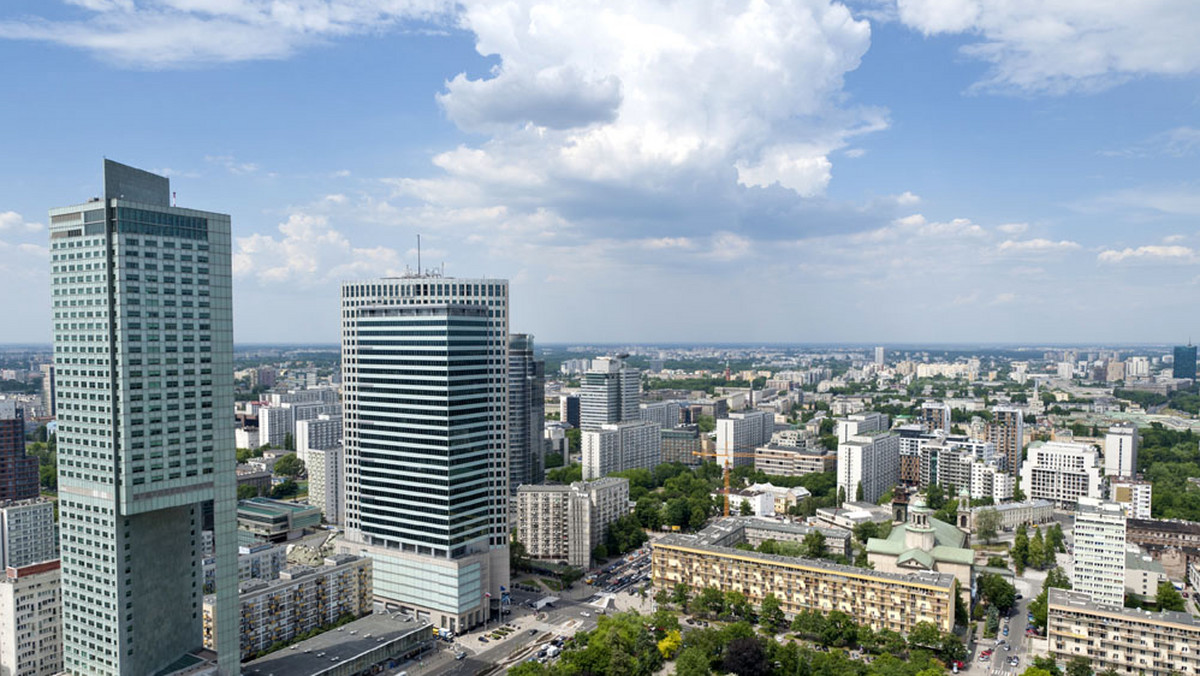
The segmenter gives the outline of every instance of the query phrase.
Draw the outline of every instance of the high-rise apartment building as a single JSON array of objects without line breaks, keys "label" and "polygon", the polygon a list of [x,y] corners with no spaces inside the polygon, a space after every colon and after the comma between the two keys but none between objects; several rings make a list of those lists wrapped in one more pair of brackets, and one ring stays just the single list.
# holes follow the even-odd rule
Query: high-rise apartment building
[{"label": "high-rise apartment building", "polygon": [[510,335],[508,355],[509,421],[508,425],[510,489],[514,493],[519,485],[538,483],[543,480],[545,459],[543,436],[545,417],[545,362],[534,358],[534,337],[528,334],[515,333]]},{"label": "high-rise apartment building", "polygon": [[1115,477],[1110,480],[1110,496],[1113,501],[1122,505],[1126,512],[1127,517],[1138,519],[1151,519],[1152,507],[1153,484],[1148,481],[1142,481],[1129,478],[1121,478]]},{"label": "high-rise apartment building", "polygon": [[294,425],[293,414],[291,407],[282,405],[269,405],[259,408],[258,413],[259,444],[263,446],[284,447]]},{"label": "high-rise apartment building", "polygon": [[696,465],[700,464],[702,457],[698,455],[703,447],[698,425],[681,425],[671,428],[661,428],[661,463],[674,462],[690,465]]},{"label": "high-rise apartment building", "polygon": [[322,414],[315,418],[296,421],[295,427],[295,450],[298,458],[308,464],[309,460],[308,455],[309,451],[331,449],[340,447],[342,442],[342,417],[339,412],[335,414]]},{"label": "high-rise apartment building", "polygon": [[678,401],[660,401],[640,404],[640,418],[644,420],[651,420],[659,424],[662,429],[669,430],[679,425],[681,418],[681,407]]},{"label": "high-rise apartment building", "polygon": [[582,376],[581,387],[580,423],[582,428],[597,428],[604,424],[640,420],[640,371],[627,365],[621,357],[602,357],[593,360],[590,369]]},{"label": "high-rise apartment building", "polygon": [[204,503],[212,502],[217,568],[215,611],[226,628],[215,637],[222,674],[238,674],[236,497],[234,445],[230,227],[229,215],[172,207],[169,179],[105,160],[103,199],[50,210],[50,253],[58,422],[57,443],[62,575],[64,670],[71,673],[137,675],[158,673],[202,645],[201,520]]},{"label": "high-rise apartment building", "polygon": [[58,539],[54,519],[54,502],[42,499],[0,504],[0,569],[17,568],[59,558]]},{"label": "high-rise apartment building", "polygon": [[952,425],[952,416],[950,404],[942,402],[926,402],[922,405],[921,414],[921,423],[925,432],[930,433],[939,431],[949,435]]},{"label": "high-rise apartment building", "polygon": [[343,453],[341,446],[327,449],[310,449],[307,456],[306,464],[309,481],[309,503],[321,509],[324,519],[328,523],[336,524],[341,522],[342,482],[344,472]]},{"label": "high-rise apartment building", "polygon": [[509,585],[508,348],[508,282],[501,279],[448,279],[431,273],[344,283],[342,287],[342,354],[346,540],[341,550],[373,558],[374,594],[380,600],[409,611],[443,629],[457,632],[482,624]]},{"label": "high-rise apartment building", "polygon": [[873,431],[851,436],[838,445],[837,470],[839,491],[846,501],[860,501],[874,503],[888,490],[899,482],[899,435],[893,432]]},{"label": "high-rise apartment building", "polygon": [[662,447],[661,428],[653,421],[636,421],[606,424],[597,429],[584,429],[581,436],[582,475],[585,480],[599,479],[613,473],[637,468],[652,469],[662,462]]},{"label": "high-rise apartment building", "polygon": [[1074,518],[1073,547],[1072,589],[1087,594],[1095,604],[1119,608],[1124,606],[1126,542],[1126,517],[1120,504],[1085,497],[1079,499]]},{"label": "high-rise apartment building", "polygon": [[850,415],[843,419],[838,419],[836,429],[839,443],[844,442],[854,436],[885,430],[889,429],[889,420],[887,415],[876,412],[863,412]]},{"label": "high-rise apartment building", "polygon": [[988,440],[995,444],[996,451],[1005,461],[1005,469],[1015,476],[1019,473],[1022,459],[1024,432],[1024,415],[1021,409],[1013,407],[998,406],[993,409],[993,419],[987,428],[987,434]]},{"label": "high-rise apartment building", "polygon": [[18,567],[10,567],[0,579],[0,673],[13,676],[51,676],[63,672],[62,612],[59,559]]},{"label": "high-rise apartment building", "polygon": [[24,413],[13,400],[0,400],[0,501],[32,499],[39,495],[39,463],[36,457],[25,455],[25,444]]},{"label": "high-rise apartment building", "polygon": [[883,366],[885,363],[885,348],[882,346],[876,346],[874,349],[874,363],[878,366]]},{"label": "high-rise apartment building", "polygon": [[715,463],[721,467],[730,467],[749,466],[754,464],[754,448],[770,443],[774,430],[774,413],[767,411],[752,410],[732,413],[729,417],[716,420]]},{"label": "high-rise apartment building", "polygon": [[1104,468],[1106,476],[1132,477],[1137,473],[1139,435],[1136,425],[1131,423],[1121,423],[1111,426],[1105,436],[1104,457]]},{"label": "high-rise apartment building", "polygon": [[55,416],[56,393],[55,370],[53,364],[42,364],[39,366],[42,376],[42,401],[44,414],[48,416]]},{"label": "high-rise apartment building", "polygon": [[1190,344],[1186,346],[1176,346],[1173,352],[1174,358],[1172,374],[1174,378],[1189,379],[1195,379],[1197,371],[1197,347]]},{"label": "high-rise apartment building", "polygon": [[585,569],[591,566],[592,552],[603,540],[611,523],[630,512],[628,479],[608,477],[588,482],[575,482],[569,485],[525,485],[518,490],[516,500],[516,537],[531,558],[565,564]]}]

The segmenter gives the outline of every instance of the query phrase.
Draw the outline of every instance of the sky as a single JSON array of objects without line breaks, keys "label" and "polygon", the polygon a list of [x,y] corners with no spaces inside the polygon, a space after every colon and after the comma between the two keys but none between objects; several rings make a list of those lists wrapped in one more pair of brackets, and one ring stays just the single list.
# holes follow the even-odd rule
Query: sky
[{"label": "sky", "polygon": [[233,215],[236,342],[337,342],[338,282],[415,270],[418,233],[425,267],[444,264],[447,276],[511,279],[511,328],[545,342],[1108,342],[1179,343],[1200,334],[1200,7],[1194,0],[620,0],[557,2],[530,0],[5,0],[0,12],[0,342],[50,342],[47,210],[100,195],[102,157],[168,175],[180,205]]}]

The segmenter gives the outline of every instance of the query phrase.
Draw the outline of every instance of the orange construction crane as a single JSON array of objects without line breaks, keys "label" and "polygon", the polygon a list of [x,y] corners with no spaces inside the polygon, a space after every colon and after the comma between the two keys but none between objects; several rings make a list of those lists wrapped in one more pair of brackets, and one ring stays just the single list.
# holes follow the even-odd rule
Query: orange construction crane
[{"label": "orange construction crane", "polygon": [[739,453],[735,452],[731,453],[716,452],[694,451],[692,455],[707,458],[726,458],[726,462],[723,469],[724,490],[724,516],[728,518],[729,514],[730,501],[729,499],[730,491],[730,463],[732,458],[748,458],[752,459],[756,457],[754,453]]}]

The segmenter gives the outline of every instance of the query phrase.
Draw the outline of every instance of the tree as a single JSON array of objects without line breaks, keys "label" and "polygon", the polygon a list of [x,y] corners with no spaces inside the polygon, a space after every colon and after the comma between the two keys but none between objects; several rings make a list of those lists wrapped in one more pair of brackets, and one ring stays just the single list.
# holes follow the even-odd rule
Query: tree
[{"label": "tree", "polygon": [[1094,676],[1094,671],[1092,668],[1090,659],[1082,655],[1077,655],[1072,657],[1066,666],[1065,671],[1066,676]]},{"label": "tree", "polygon": [[995,538],[1002,523],[1002,518],[998,510],[991,508],[980,510],[976,516],[975,521],[975,532],[978,537],[989,543]]},{"label": "tree", "polygon": [[593,549],[592,556],[593,560],[599,561],[607,559],[609,555],[606,545],[602,542]]},{"label": "tree", "polygon": [[857,484],[855,501],[864,501],[864,490],[861,480]]},{"label": "tree", "polygon": [[1065,552],[1065,536],[1060,523],[1055,522],[1049,530],[1047,534],[1047,543],[1052,547],[1054,551],[1061,552]]},{"label": "tree", "polygon": [[711,676],[712,672],[707,654],[701,647],[688,647],[680,652],[675,664],[675,673],[679,676]]},{"label": "tree", "polygon": [[673,658],[677,653],[682,645],[682,638],[680,630],[677,629],[667,632],[666,636],[657,643],[657,647],[663,658],[668,660]]},{"label": "tree", "polygon": [[536,662],[525,661],[511,667],[508,671],[509,676],[548,676],[550,670],[543,664]]},{"label": "tree", "polygon": [[568,445],[568,459],[572,456],[578,456],[581,451],[581,437],[582,431],[578,428],[570,428],[565,431],[565,435]]},{"label": "tree", "polygon": [[725,650],[725,655],[722,665],[724,670],[741,676],[767,676],[769,669],[766,659],[766,653],[761,641],[754,637],[732,639]]},{"label": "tree", "polygon": [[979,590],[988,604],[996,606],[1001,611],[1009,610],[1015,603],[1016,590],[1013,585],[1006,581],[1002,576],[992,573],[986,573],[978,577]]},{"label": "tree", "polygon": [[582,480],[582,466],[578,463],[574,463],[565,467],[556,468],[546,471],[545,476],[548,481],[567,484]]},{"label": "tree", "polygon": [[654,495],[647,494],[641,497],[636,503],[634,513],[642,527],[651,530],[656,530],[660,528],[663,522],[662,505],[661,499]]},{"label": "tree", "polygon": [[251,484],[239,484],[237,490],[239,500],[249,499],[260,495],[260,490],[258,486]]},{"label": "tree", "polygon": [[1029,540],[1025,526],[1022,523],[1017,529],[1013,545],[1010,552],[1016,574],[1019,576],[1023,575],[1024,570],[1028,562],[1029,554]]},{"label": "tree", "polygon": [[671,593],[671,601],[682,608],[687,605],[690,593],[690,588],[684,583],[680,582],[675,585]]},{"label": "tree", "polygon": [[1042,569],[1046,567],[1046,544],[1042,532],[1040,528],[1035,528],[1034,535],[1029,541],[1027,565],[1037,569]]},{"label": "tree", "polygon": [[878,530],[879,532],[878,524],[872,521],[864,521],[854,526],[853,531],[855,538],[861,543],[865,544],[868,539],[879,537]]},{"label": "tree", "polygon": [[814,530],[805,536],[802,542],[802,556],[809,558],[823,558],[826,553],[826,537],[819,531]]},{"label": "tree", "polygon": [[754,510],[751,504],[747,499],[743,499],[739,507],[739,511],[741,516],[751,516],[754,514]]},{"label": "tree", "polygon": [[285,434],[284,443],[284,450],[295,450],[294,435],[290,432]]},{"label": "tree", "polygon": [[1158,585],[1156,597],[1156,604],[1159,610],[1185,611],[1185,604],[1183,598],[1171,583],[1164,581]]},{"label": "tree", "polygon": [[939,510],[944,506],[946,499],[944,490],[939,484],[932,484],[927,488],[926,495],[927,508],[935,511]]},{"label": "tree", "polygon": [[777,596],[772,593],[768,593],[762,600],[760,611],[760,624],[768,628],[773,632],[777,632],[784,624],[785,618],[781,602]]},{"label": "tree", "polygon": [[1003,568],[1007,568],[1008,564],[1006,559],[1002,556],[989,556],[987,563],[987,567]]},{"label": "tree", "polygon": [[284,499],[292,497],[299,493],[299,487],[297,483],[290,478],[274,486],[271,490],[269,496],[274,499]]},{"label": "tree", "polygon": [[1031,664],[1032,667],[1043,670],[1053,676],[1061,676],[1062,672],[1054,658],[1047,656],[1040,656],[1034,658]]},{"label": "tree", "polygon": [[916,624],[910,631],[908,635],[908,643],[911,648],[920,648],[937,649],[941,647],[942,639],[942,632],[931,622],[924,621]]},{"label": "tree", "polygon": [[276,475],[294,478],[303,474],[305,468],[304,462],[297,457],[295,453],[281,456],[276,462],[273,470]]}]

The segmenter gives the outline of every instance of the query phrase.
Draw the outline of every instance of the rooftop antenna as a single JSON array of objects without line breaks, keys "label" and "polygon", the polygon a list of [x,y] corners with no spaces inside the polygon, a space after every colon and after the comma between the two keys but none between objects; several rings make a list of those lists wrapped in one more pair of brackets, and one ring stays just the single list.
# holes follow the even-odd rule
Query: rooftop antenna
[{"label": "rooftop antenna", "polygon": [[174,191],[172,191],[172,207],[176,207],[177,205],[177,193]]},{"label": "rooftop antenna", "polygon": [[419,233],[417,236],[417,246],[418,266],[417,270],[419,276],[423,274],[423,269],[421,265],[421,237]]}]

